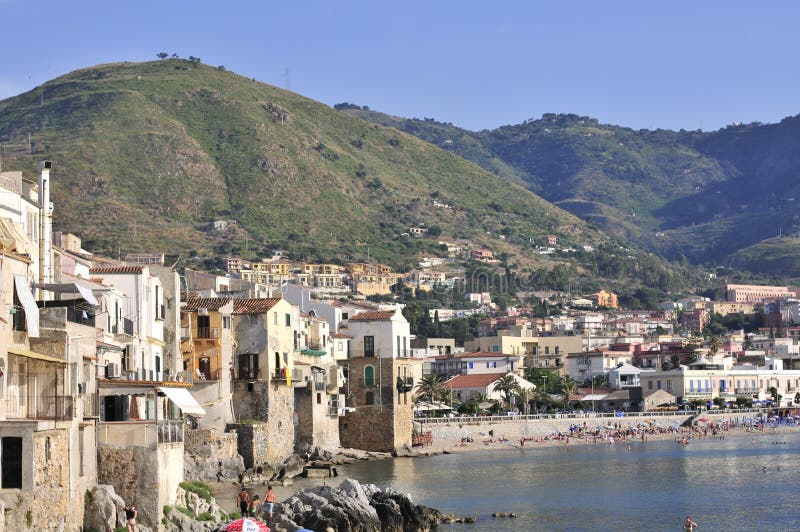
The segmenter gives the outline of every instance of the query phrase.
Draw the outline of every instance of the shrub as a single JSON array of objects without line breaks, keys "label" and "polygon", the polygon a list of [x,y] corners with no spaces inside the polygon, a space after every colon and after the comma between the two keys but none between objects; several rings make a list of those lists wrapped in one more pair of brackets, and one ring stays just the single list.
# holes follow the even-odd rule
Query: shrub
[{"label": "shrub", "polygon": [[203,512],[197,516],[197,520],[200,521],[214,521],[216,520],[214,516],[211,513],[207,512]]},{"label": "shrub", "polygon": [[208,485],[200,481],[184,481],[178,485],[186,491],[194,493],[207,502],[210,502],[213,495],[212,491]]}]

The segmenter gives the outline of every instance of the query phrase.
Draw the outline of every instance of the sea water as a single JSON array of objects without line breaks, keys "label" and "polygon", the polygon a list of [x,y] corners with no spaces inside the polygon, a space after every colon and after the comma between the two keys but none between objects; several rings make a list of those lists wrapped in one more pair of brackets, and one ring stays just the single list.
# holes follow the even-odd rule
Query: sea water
[{"label": "sea water", "polygon": [[[443,530],[461,531],[508,530],[633,530],[637,531],[680,530],[683,519],[689,514],[699,526],[698,531],[715,530],[800,530],[800,432],[769,432],[730,435],[725,440],[695,439],[687,447],[671,441],[632,442],[629,451],[626,443],[477,451],[422,458],[411,458],[362,463],[347,466],[343,473],[358,480],[410,493],[416,502],[436,508],[446,513],[478,516],[477,525],[444,525]],[[491,518],[493,512],[516,512],[519,517],[515,519]]]}]

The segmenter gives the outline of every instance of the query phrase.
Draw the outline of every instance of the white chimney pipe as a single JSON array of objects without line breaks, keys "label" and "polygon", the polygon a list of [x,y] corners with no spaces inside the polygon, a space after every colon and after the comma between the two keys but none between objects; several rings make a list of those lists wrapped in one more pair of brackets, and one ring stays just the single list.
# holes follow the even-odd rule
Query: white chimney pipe
[{"label": "white chimney pipe", "polygon": [[[51,218],[52,212],[52,206],[50,202],[50,171],[52,168],[52,161],[45,160],[40,162],[39,166],[40,174],[38,187],[40,214],[39,218],[40,222],[39,241],[39,284],[52,283],[52,222]],[[43,290],[39,298],[44,299]]]}]

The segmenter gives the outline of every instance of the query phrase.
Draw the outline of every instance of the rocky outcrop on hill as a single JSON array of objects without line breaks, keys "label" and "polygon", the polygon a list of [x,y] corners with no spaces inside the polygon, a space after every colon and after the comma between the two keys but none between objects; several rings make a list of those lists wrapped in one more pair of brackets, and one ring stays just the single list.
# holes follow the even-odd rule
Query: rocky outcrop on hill
[{"label": "rocky outcrop on hill", "polygon": [[304,528],[321,531],[332,530],[339,532],[396,532],[429,531],[445,518],[438,510],[415,504],[409,496],[390,489],[382,490],[371,484],[363,485],[353,479],[345,479],[338,488],[327,486],[319,486],[298,491],[294,496],[275,506],[273,530],[291,532]]}]

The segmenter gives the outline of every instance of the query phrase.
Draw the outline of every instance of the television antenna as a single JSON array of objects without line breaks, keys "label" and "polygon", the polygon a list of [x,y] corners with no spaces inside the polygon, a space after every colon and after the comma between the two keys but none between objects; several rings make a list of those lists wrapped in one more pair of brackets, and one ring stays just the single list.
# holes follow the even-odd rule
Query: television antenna
[{"label": "television antenna", "polygon": [[284,65],[284,87],[287,91],[291,90],[290,87],[291,87],[290,80],[290,68],[288,65]]}]

